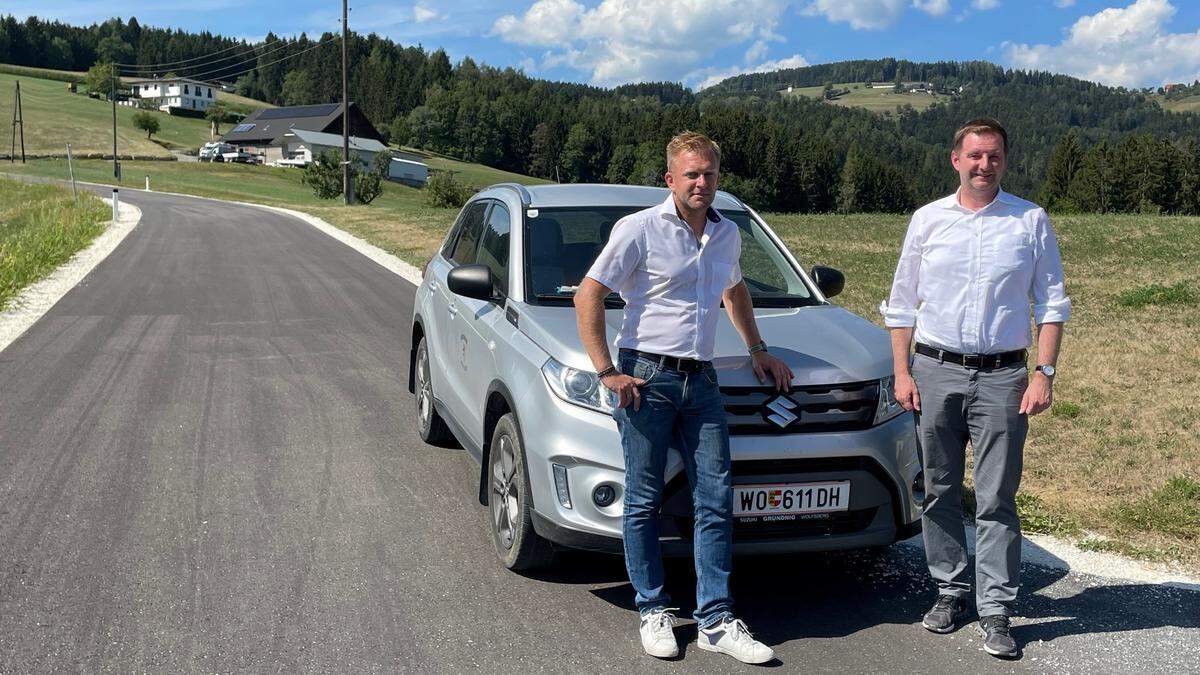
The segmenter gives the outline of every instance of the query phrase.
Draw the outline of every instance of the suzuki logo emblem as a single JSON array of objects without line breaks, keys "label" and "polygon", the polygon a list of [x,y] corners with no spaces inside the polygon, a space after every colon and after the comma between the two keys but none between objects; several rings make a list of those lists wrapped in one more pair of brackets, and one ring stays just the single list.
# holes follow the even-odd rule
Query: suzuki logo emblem
[{"label": "suzuki logo emblem", "polygon": [[798,408],[798,404],[787,396],[780,395],[767,403],[763,414],[764,418],[781,428],[785,428],[800,418],[799,412],[792,412]]}]

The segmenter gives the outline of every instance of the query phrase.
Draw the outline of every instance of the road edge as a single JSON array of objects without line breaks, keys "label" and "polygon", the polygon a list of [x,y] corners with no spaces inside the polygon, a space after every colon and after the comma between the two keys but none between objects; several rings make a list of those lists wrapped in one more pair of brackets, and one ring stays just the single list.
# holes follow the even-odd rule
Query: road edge
[{"label": "road edge", "polygon": [[[0,313],[0,354],[5,350],[41,318],[62,298],[85,279],[90,272],[112,253],[141,221],[142,213],[138,207],[121,201],[118,207],[118,219],[107,221],[105,230],[93,240],[89,246],[79,251],[47,276],[23,289],[13,300],[8,309]],[[111,206],[112,198],[101,198]]]}]

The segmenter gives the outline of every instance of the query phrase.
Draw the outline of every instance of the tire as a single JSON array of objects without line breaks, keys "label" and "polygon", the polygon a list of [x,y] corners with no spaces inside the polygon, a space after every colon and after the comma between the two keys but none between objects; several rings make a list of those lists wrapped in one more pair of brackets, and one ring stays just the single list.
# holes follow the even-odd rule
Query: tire
[{"label": "tire", "polygon": [[499,420],[492,435],[488,461],[488,505],[493,542],[500,560],[507,569],[515,571],[533,570],[548,565],[555,555],[552,545],[535,532],[532,522],[532,502],[522,442],[515,415],[509,412]]},{"label": "tire", "polygon": [[449,428],[436,410],[430,372],[428,348],[426,339],[422,337],[417,348],[414,371],[414,392],[419,436],[427,443],[441,447],[451,446],[455,440]]}]

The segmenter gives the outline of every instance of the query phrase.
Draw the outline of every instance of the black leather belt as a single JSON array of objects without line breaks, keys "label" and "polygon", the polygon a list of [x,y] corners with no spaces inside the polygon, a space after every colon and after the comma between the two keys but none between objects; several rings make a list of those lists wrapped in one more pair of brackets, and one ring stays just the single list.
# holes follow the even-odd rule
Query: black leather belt
[{"label": "black leather belt", "polygon": [[712,363],[709,361],[704,361],[657,354],[631,349],[624,348],[619,351],[627,352],[656,363],[662,368],[669,369],[685,373],[689,373],[702,371],[706,367]]},{"label": "black leather belt", "polygon": [[962,354],[940,349],[921,343],[917,343],[915,349],[916,353],[946,362],[952,363],[973,369],[986,369],[1003,367],[1026,361],[1026,350],[1017,350],[993,354]]}]

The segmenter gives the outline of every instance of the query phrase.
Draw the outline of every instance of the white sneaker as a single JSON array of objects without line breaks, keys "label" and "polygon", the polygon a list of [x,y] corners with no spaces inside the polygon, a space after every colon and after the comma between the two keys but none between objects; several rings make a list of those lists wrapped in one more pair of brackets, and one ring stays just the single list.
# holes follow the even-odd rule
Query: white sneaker
[{"label": "white sneaker", "polygon": [[699,629],[697,645],[700,649],[726,654],[744,663],[753,664],[763,664],[775,658],[775,653],[771,648],[753,638],[745,623],[732,617],[727,617],[724,621],[707,629]]},{"label": "white sneaker", "polygon": [[642,645],[646,653],[652,656],[660,658],[671,658],[679,655],[679,648],[673,630],[677,620],[672,613],[677,608],[658,608],[641,615],[640,628],[640,633]]}]

